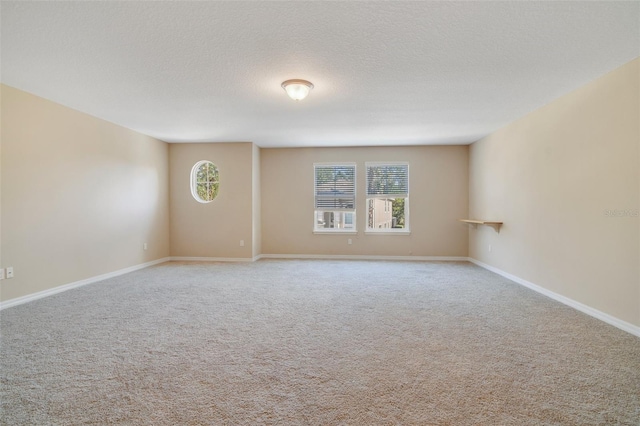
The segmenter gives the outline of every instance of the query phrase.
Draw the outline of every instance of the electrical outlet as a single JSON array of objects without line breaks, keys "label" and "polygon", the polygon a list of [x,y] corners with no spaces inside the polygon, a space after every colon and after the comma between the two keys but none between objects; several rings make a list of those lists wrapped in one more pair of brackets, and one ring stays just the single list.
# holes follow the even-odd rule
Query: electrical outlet
[{"label": "electrical outlet", "polygon": [[350,237],[348,240],[348,245],[352,245],[352,240]]},{"label": "electrical outlet", "polygon": [[147,250],[148,249],[148,245],[147,243],[143,243],[143,250]]},{"label": "electrical outlet", "polygon": [[244,247],[244,240],[240,240],[240,244],[238,244],[242,247]]},{"label": "electrical outlet", "polygon": [[14,274],[13,267],[7,267],[6,270],[6,278],[9,279],[14,277]]},{"label": "electrical outlet", "polygon": [[488,251],[491,252],[492,252],[492,247],[490,244],[488,247]]}]

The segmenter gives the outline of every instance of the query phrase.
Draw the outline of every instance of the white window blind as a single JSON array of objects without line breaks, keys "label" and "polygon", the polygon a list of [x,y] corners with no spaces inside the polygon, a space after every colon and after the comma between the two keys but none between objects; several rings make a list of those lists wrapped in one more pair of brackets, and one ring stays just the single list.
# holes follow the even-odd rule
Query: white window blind
[{"label": "white window blind", "polygon": [[409,176],[408,163],[386,164],[366,163],[366,176],[367,198],[393,197],[398,198],[408,197],[409,193]]},{"label": "white window blind", "polygon": [[339,210],[355,210],[355,164],[329,165],[314,164],[315,178],[315,209],[332,211]]}]

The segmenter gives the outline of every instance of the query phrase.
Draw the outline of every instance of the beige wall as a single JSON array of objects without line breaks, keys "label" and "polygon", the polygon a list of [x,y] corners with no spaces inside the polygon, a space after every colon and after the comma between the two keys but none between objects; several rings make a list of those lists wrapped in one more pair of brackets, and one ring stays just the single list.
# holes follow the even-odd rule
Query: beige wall
[{"label": "beige wall", "polygon": [[[260,254],[423,256],[468,256],[640,327],[640,223],[636,213],[640,205],[640,108],[639,59],[524,117],[470,146],[445,146],[261,149],[252,143],[168,144],[3,85],[1,90],[0,216],[3,222],[0,238],[1,267],[14,266],[16,278],[0,282],[0,300],[7,300],[164,257],[252,258]],[[365,166],[366,161],[408,161],[410,165],[410,235],[365,235]],[[317,162],[355,162],[357,166],[357,235],[313,234],[313,164]],[[189,186],[190,170],[198,160],[211,160],[220,168],[220,194],[211,204],[200,204],[192,198]],[[470,229],[456,220],[465,217],[505,221],[499,234],[487,226]],[[606,216],[612,210],[623,212],[623,216]],[[144,241],[150,249],[142,251]]]},{"label": "beige wall", "polygon": [[[2,253],[2,130],[3,126],[1,116],[2,118],[2,101],[3,93],[2,86],[0,83],[0,268],[3,268]],[[2,287],[0,285],[0,302],[2,295],[1,297],[2,290],[1,292]]]},{"label": "beige wall", "polygon": [[262,253],[261,222],[261,204],[260,169],[260,157],[261,149],[257,146],[253,144],[252,171],[253,176],[252,187],[252,230],[253,234],[252,247],[252,254],[254,258]]},{"label": "beige wall", "polygon": [[[184,143],[186,144],[170,144],[170,205],[171,255],[178,257],[201,257],[252,258],[254,250],[253,223],[254,200],[253,183],[253,169],[254,143]],[[190,174],[194,164],[202,160],[209,160],[219,168],[220,189],[218,195],[212,202],[205,204],[197,202],[192,196],[190,190]],[[240,240],[244,240],[244,246],[240,247]]]},{"label": "beige wall", "polygon": [[[468,211],[468,146],[418,146],[412,147],[304,148],[261,149],[262,228],[262,254],[378,255],[385,256],[467,256],[468,232],[457,220],[466,216]],[[365,198],[365,165],[366,161],[408,161],[410,173],[410,235],[372,235],[364,233],[366,223]],[[357,211],[356,216],[358,235],[326,235],[313,233],[314,191],[314,177],[313,166],[314,162],[357,162]],[[348,237],[354,241],[352,245],[347,244]]]},{"label": "beige wall", "polygon": [[[497,268],[632,324],[640,327],[640,240],[638,212],[640,185],[639,59],[626,65],[526,116],[472,145],[470,151],[470,215],[476,218],[505,221],[499,235],[486,226],[470,231],[470,256]],[[623,211],[624,217],[606,216],[606,210]]]},{"label": "beige wall", "polygon": [[[1,116],[2,160],[1,167],[2,267],[13,266],[16,278],[0,281],[1,300],[7,300],[169,256],[168,207],[168,147],[165,143],[7,86],[1,85]],[[148,251],[143,250],[144,242],[148,243]]]}]

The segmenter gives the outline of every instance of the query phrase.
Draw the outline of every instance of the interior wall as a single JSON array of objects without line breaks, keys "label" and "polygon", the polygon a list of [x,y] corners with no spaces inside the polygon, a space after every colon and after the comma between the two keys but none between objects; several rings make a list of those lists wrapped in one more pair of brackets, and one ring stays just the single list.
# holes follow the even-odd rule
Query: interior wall
[{"label": "interior wall", "polygon": [[[169,152],[170,162],[170,213],[171,255],[176,257],[243,258],[253,258],[253,204],[254,194],[252,189],[253,181],[253,164],[254,144],[248,143],[190,143],[170,144]],[[206,204],[196,201],[191,194],[190,185],[190,176],[193,166],[200,160],[212,161],[218,168],[220,183],[218,196],[211,202]],[[244,246],[239,245],[242,239]]]},{"label": "interior wall", "polygon": [[260,159],[261,149],[255,144],[253,145],[252,162],[252,243],[252,254],[254,258],[262,253],[261,222],[261,204],[260,169]]},{"label": "interior wall", "polygon": [[640,109],[639,60],[637,59],[526,116],[472,145],[470,149],[470,215],[476,218],[505,221],[499,234],[486,226],[470,230],[470,256],[480,261],[634,325],[640,327],[640,227],[638,214],[640,186]]},{"label": "interior wall", "polygon": [[[168,147],[165,143],[2,84],[1,89],[1,123],[2,155],[0,168],[3,230],[1,238],[2,268],[13,266],[15,277],[1,281],[0,299],[4,301],[169,256],[168,177]],[[148,243],[148,250],[143,250],[143,243]]]},{"label": "interior wall", "polygon": [[[2,253],[2,126],[2,118],[1,120],[2,115],[1,110],[2,112],[2,100],[3,94],[2,85],[0,85],[0,269],[4,263],[3,264]],[[0,286],[0,302],[1,300],[1,292],[2,286]]]},{"label": "interior wall", "polygon": [[[302,148],[274,148],[261,150],[262,230],[262,254],[358,255],[401,256],[468,256],[468,233],[466,227],[457,220],[468,215],[468,146],[407,146],[402,147]],[[365,234],[366,215],[365,208],[365,163],[371,161],[409,161],[410,207],[410,235],[395,235]],[[326,234],[314,234],[314,170],[313,164],[317,162],[353,162],[357,163],[356,174],[357,208],[356,215],[357,235]],[[348,245],[348,239],[352,239],[353,245]]]}]

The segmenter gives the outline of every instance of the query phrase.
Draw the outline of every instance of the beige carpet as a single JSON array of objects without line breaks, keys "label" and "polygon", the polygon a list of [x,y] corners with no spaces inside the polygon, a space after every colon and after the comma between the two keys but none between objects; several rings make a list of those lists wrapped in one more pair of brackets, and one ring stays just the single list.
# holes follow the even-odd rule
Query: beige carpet
[{"label": "beige carpet", "polygon": [[165,425],[640,425],[640,339],[546,298],[469,263],[264,260],[245,264],[195,263],[168,263],[1,311],[1,424],[14,425],[138,424]]}]

